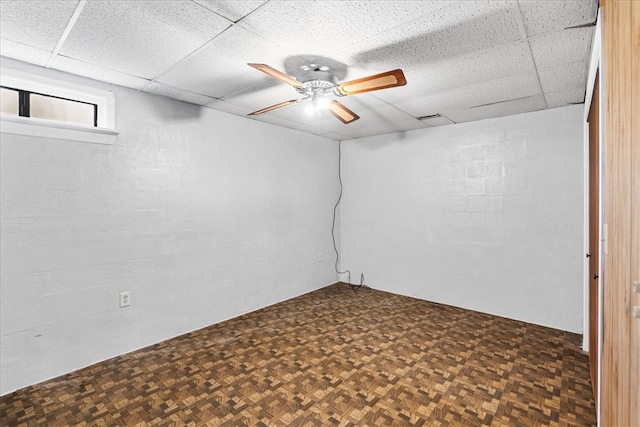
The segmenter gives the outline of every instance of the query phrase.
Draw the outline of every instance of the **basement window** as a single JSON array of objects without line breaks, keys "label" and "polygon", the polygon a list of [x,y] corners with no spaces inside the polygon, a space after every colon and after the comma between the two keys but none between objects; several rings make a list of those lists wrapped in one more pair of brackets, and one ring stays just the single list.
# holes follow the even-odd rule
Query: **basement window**
[{"label": "basement window", "polygon": [[110,144],[115,143],[114,115],[115,109],[113,93],[85,86],[2,68],[0,72],[0,89],[2,133],[15,134],[93,143]]},{"label": "basement window", "polygon": [[98,106],[95,104],[43,94],[36,93],[24,90],[2,86],[0,86],[2,90],[2,113],[22,117],[30,117],[40,119],[97,127],[97,116]]},{"label": "basement window", "polygon": [[19,91],[14,89],[4,87],[0,87],[0,94],[1,108],[0,110],[2,113],[16,116],[19,115]]}]

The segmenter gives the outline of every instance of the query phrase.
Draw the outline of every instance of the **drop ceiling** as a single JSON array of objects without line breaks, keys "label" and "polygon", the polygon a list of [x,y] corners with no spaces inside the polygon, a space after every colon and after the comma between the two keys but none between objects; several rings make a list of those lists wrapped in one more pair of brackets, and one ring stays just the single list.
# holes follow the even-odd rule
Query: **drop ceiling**
[{"label": "drop ceiling", "polygon": [[255,110],[298,97],[294,89],[250,67],[246,63],[264,63],[291,75],[300,64],[338,64],[340,81],[351,80],[401,67],[408,82],[406,86],[340,98],[342,103],[361,117],[347,126],[329,114],[309,115],[305,103],[296,104],[268,113],[248,118],[341,140],[476,120],[583,103],[594,27],[598,0],[378,1],[207,0],[121,1],[95,0],[69,1],[1,0],[0,5],[0,55],[67,72],[244,116]]}]

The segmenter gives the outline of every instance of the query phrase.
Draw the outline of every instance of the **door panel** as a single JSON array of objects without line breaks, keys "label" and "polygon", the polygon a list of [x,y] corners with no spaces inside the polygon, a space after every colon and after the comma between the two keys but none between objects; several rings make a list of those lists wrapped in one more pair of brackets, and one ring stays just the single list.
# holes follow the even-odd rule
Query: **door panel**
[{"label": "door panel", "polygon": [[[631,229],[631,279],[635,282],[640,282],[640,5],[636,1],[632,8],[632,37],[634,50],[632,57],[632,72],[633,80],[631,93],[632,103],[632,129],[631,192],[631,216],[632,220]],[[640,426],[640,318],[632,318],[630,346],[630,361],[631,365],[630,398],[631,405],[630,412],[630,425]],[[640,307],[640,289],[635,288],[632,294],[632,307]]]},{"label": "door panel", "polygon": [[602,223],[607,224],[606,250],[603,254],[603,270],[600,278],[603,294],[603,329],[601,396],[601,425],[606,426],[639,426],[640,382],[638,367],[640,356],[640,319],[634,318],[632,308],[640,302],[637,293],[633,291],[632,282],[640,279],[640,227],[639,188],[640,184],[639,135],[640,70],[638,64],[640,53],[640,1],[630,0],[601,0],[603,39],[603,52],[601,73],[603,93],[601,107],[603,114],[603,185],[601,189],[604,203]]},{"label": "door panel", "polygon": [[599,77],[599,72],[596,76],[588,119],[589,123],[589,257],[589,357],[589,363],[594,397],[597,406],[598,373],[599,356],[598,352],[599,284],[598,274],[600,237],[599,232],[599,197],[600,191],[599,154]]}]

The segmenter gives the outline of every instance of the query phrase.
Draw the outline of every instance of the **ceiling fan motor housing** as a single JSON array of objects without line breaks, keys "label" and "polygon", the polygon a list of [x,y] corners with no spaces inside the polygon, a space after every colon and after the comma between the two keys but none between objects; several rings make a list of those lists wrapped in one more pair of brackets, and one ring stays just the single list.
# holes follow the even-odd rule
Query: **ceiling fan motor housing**
[{"label": "ceiling fan motor housing", "polygon": [[316,80],[324,81],[329,82],[334,85],[337,85],[337,80],[334,74],[328,66],[323,66],[316,64],[311,64],[307,65],[304,65],[295,70],[292,74],[298,81],[304,83]]},{"label": "ceiling fan motor housing", "polygon": [[333,94],[333,90],[336,86],[336,84],[326,80],[321,80],[317,79],[303,82],[304,87],[300,88],[295,88],[299,93],[306,96],[310,96],[315,94],[319,94],[326,95]]},{"label": "ceiling fan motor housing", "polygon": [[295,88],[299,93],[306,96],[311,96],[315,94],[322,95],[336,94],[333,89],[337,86],[337,79],[328,67],[314,64],[309,65],[304,65],[295,71],[294,77],[304,85],[304,88]]}]

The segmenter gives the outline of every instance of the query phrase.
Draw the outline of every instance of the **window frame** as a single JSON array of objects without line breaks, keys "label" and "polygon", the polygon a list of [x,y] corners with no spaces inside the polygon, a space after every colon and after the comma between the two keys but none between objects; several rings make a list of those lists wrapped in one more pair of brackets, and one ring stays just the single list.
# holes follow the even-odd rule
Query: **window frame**
[{"label": "window frame", "polygon": [[[89,105],[93,106],[93,127],[98,127],[98,106],[96,103],[92,103],[75,99],[66,98],[64,97],[17,88],[0,85],[0,88],[6,89],[18,92],[18,117],[27,117],[31,118],[31,95],[36,95],[51,98],[74,102],[76,103]],[[74,122],[59,121],[57,120],[47,119],[55,122],[68,123],[72,123]]]},{"label": "window frame", "polygon": [[95,105],[94,126],[84,125],[60,121],[40,119],[19,115],[0,114],[2,125],[0,132],[4,133],[35,136],[49,138],[104,144],[114,144],[117,133],[115,129],[115,98],[111,92],[69,82],[65,80],[55,79],[12,69],[0,67],[0,86],[23,93],[31,93]]}]

